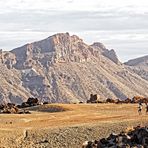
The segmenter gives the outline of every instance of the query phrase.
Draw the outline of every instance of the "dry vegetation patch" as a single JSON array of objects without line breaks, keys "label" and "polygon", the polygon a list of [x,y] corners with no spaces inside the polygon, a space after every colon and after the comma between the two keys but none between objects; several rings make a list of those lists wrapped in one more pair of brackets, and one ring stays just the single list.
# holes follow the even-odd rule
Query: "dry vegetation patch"
[{"label": "dry vegetation patch", "polygon": [[31,111],[44,112],[52,113],[55,112],[62,112],[70,110],[69,109],[63,106],[59,105],[53,105],[45,104],[47,105],[43,105],[27,108]]}]

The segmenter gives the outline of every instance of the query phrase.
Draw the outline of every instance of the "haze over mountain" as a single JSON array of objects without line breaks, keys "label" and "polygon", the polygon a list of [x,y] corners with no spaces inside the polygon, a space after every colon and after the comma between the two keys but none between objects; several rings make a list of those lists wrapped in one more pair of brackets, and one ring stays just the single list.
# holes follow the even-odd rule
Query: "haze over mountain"
[{"label": "haze over mountain", "polygon": [[[147,66],[148,56],[130,61],[124,64],[120,62],[114,50],[108,50],[102,43],[96,42],[91,45],[84,43],[82,39],[75,35],[70,36],[69,33],[59,33],[37,42],[30,43],[12,50],[10,52],[2,51],[0,53],[0,79],[1,77],[0,86],[0,101],[19,103],[25,100],[30,96],[37,97],[41,100],[52,102],[69,102],[86,101],[91,93],[99,94],[101,99],[111,98],[116,99],[125,99],[128,97],[130,98],[136,95],[139,95],[147,97],[148,95],[148,70]],[[143,75],[143,71],[147,73]]]}]

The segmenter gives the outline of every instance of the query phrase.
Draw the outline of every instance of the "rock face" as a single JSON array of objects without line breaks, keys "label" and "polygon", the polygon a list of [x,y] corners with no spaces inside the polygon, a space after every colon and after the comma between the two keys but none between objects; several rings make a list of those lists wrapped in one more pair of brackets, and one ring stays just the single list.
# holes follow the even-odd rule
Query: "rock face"
[{"label": "rock face", "polygon": [[117,64],[120,64],[120,61],[119,61],[115,51],[113,50],[115,49],[108,50],[102,43],[96,42],[91,45],[94,49],[95,47],[100,53],[101,51],[102,56],[103,55],[112,61]]},{"label": "rock face", "polygon": [[116,54],[114,50],[108,50],[102,43],[96,42],[92,45],[88,45],[84,43],[82,39],[75,35],[70,36],[69,33],[59,33],[40,41],[24,45],[24,46],[11,50],[10,52],[0,51],[0,100],[6,102],[20,103],[27,100],[28,97],[35,97],[40,99],[40,101],[57,102],[77,102],[81,101],[85,102],[89,98],[90,94],[98,94],[101,100],[108,98],[117,99],[115,98],[122,99],[131,98],[134,96],[141,96],[148,97],[148,80],[140,76],[130,68],[119,61]]},{"label": "rock face", "polygon": [[105,51],[103,54],[103,55],[110,59],[112,61],[117,64],[120,63],[116,54],[114,50],[112,49],[108,51]]}]

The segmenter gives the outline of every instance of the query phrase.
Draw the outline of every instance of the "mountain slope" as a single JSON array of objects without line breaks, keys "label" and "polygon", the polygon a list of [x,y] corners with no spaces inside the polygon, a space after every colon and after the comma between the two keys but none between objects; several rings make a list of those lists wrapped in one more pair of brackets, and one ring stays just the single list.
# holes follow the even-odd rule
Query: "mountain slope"
[{"label": "mountain slope", "polygon": [[[127,66],[126,66],[119,61],[117,56],[114,50],[109,50],[102,44],[96,41],[93,45],[88,45],[81,40],[77,35],[70,36],[69,33],[61,33],[48,37],[47,39],[29,44],[27,44],[21,47],[14,49],[8,53],[8,57],[4,56],[4,52],[1,53],[3,56],[1,64],[8,69],[7,70],[6,75],[10,70],[13,74],[15,70],[17,72],[16,76],[21,84],[20,88],[19,86],[20,91],[25,92],[20,97],[20,101],[24,100],[23,96],[26,100],[27,96],[37,97],[41,100],[46,100],[50,102],[69,102],[86,101],[91,93],[99,94],[101,99],[110,98],[115,98],[125,99],[128,97],[132,97],[136,95],[148,96],[148,92],[145,91],[148,90],[148,81],[136,73]],[[5,81],[6,77],[2,77],[3,81]],[[5,93],[9,92],[7,87]],[[0,91],[1,95],[5,91]],[[8,76],[11,81],[12,78]],[[7,84],[4,85],[8,86]]]},{"label": "mountain slope", "polygon": [[29,97],[31,95],[22,85],[21,76],[20,72],[14,69],[8,69],[5,64],[0,63],[0,102],[7,103],[7,102],[18,103],[20,104],[22,101],[26,101],[27,97]]},{"label": "mountain slope", "polygon": [[148,81],[148,56],[145,56],[131,60],[130,60],[124,64],[127,65],[129,69],[130,70],[137,74],[138,75],[142,78]]},{"label": "mountain slope", "polygon": [[145,56],[138,58],[130,60],[124,64],[131,66],[148,66],[148,55],[146,56]]}]

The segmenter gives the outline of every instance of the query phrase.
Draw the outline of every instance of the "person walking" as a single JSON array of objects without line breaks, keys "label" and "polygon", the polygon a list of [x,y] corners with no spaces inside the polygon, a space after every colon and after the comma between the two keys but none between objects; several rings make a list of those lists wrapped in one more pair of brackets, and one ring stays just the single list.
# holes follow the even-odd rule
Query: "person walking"
[{"label": "person walking", "polygon": [[143,114],[142,113],[142,104],[143,103],[139,102],[138,111],[139,115]]}]

